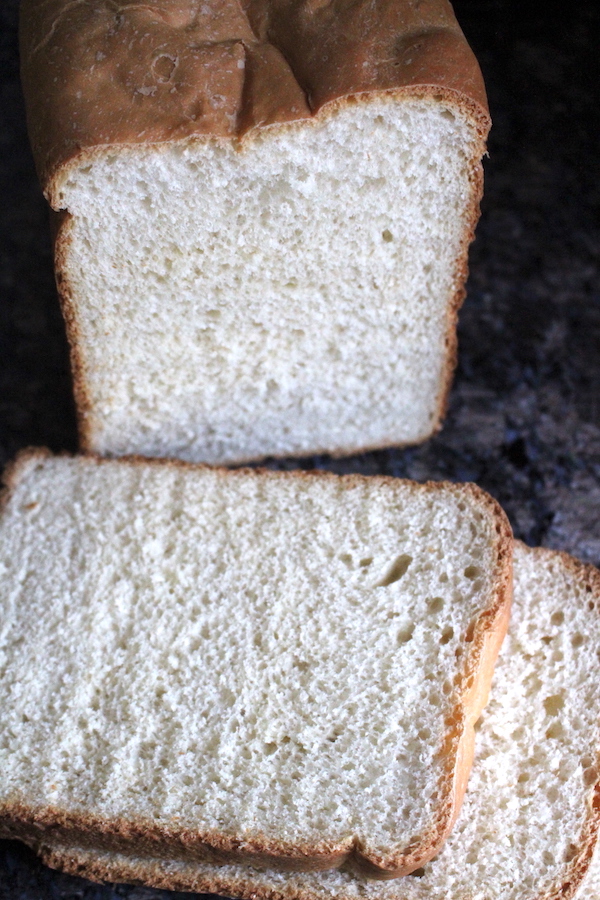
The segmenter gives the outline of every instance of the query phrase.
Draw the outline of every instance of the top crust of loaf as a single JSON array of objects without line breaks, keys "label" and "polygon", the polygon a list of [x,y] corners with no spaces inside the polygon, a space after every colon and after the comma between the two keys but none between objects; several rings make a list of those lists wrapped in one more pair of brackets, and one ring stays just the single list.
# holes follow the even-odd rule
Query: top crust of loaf
[{"label": "top crust of loaf", "polygon": [[[74,813],[52,807],[30,807],[18,801],[4,801],[0,810],[0,834],[36,844],[50,834],[67,843],[126,852],[133,843],[149,852],[181,859],[208,860],[219,864],[241,862],[293,871],[337,868],[345,863],[366,876],[380,878],[393,878],[412,871],[434,856],[449,833],[459,812],[473,758],[474,725],[487,701],[494,665],[507,628],[512,594],[512,536],[506,516],[496,502],[476,486],[429,482],[425,484],[408,483],[416,492],[433,493],[444,491],[459,494],[487,515],[493,524],[494,564],[490,594],[487,605],[469,625],[468,649],[456,687],[453,711],[444,718],[446,734],[441,751],[443,766],[439,782],[440,803],[429,828],[419,841],[389,855],[376,851],[367,852],[355,841],[336,846],[324,837],[319,845],[293,846],[259,835],[256,840],[241,840],[213,833],[188,832],[147,821],[113,821],[91,814]],[[339,476],[323,473],[286,473],[263,470],[220,470],[220,476],[227,479],[264,478],[272,480],[305,479],[341,480],[349,489],[367,482],[375,488],[399,486],[400,480],[386,477]],[[0,513],[19,484],[51,455],[47,451],[31,450],[23,452],[4,474],[5,491],[0,497]],[[114,467],[137,465],[147,468],[167,466],[199,471],[209,468],[181,462],[130,458],[114,461],[89,456],[80,459],[81,465]]]},{"label": "top crust of loaf", "polygon": [[484,139],[490,126],[481,71],[457,23],[448,0],[288,0],[208,0],[203,5],[191,0],[149,0],[142,4],[128,0],[99,0],[94,4],[59,0],[23,0],[21,19],[21,59],[31,141],[42,186],[52,206],[60,208],[59,190],[72,165],[84,163],[111,146],[211,138],[239,141],[255,129],[306,120],[360,96],[378,94],[439,96],[468,110]]}]

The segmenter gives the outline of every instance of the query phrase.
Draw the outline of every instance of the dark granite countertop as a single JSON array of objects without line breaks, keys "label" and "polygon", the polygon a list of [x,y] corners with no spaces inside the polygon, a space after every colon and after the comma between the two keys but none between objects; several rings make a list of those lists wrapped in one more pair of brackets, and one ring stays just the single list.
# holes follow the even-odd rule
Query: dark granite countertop
[{"label": "dark granite countertop", "polygon": [[[474,480],[494,495],[508,511],[516,536],[530,543],[562,549],[600,565],[600,151],[599,55],[600,5],[594,0],[571,3],[531,0],[456,0],[456,13],[480,60],[486,80],[494,125],[490,140],[482,218],[472,250],[468,295],[460,319],[460,359],[445,427],[436,438],[418,448],[371,453],[333,462],[323,457],[293,463],[279,462],[278,467],[326,468],[339,472],[381,473],[423,479]],[[0,466],[26,445],[46,445],[55,450],[75,450],[76,438],[65,338],[53,282],[46,207],[37,184],[27,142],[18,76],[16,29],[18,0],[2,0],[0,12],[1,176],[3,202],[0,208]],[[0,900],[113,900],[119,896],[137,900],[190,896],[141,888],[100,886],[53,872],[40,865],[30,851],[15,842],[0,842]]]}]

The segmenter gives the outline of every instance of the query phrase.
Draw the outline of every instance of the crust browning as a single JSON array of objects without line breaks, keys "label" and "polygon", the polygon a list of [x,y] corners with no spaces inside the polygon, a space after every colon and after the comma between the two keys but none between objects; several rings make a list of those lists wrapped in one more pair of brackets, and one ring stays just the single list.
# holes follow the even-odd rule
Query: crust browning
[{"label": "crust browning", "polygon": [[[488,605],[468,627],[466,638],[468,648],[461,671],[456,674],[453,693],[447,701],[446,737],[440,752],[442,767],[438,791],[437,811],[427,833],[419,835],[408,846],[385,856],[361,847],[353,835],[342,841],[302,845],[285,843],[261,834],[244,840],[216,833],[189,832],[175,823],[171,826],[143,820],[129,821],[108,819],[49,807],[33,808],[18,802],[5,802],[0,810],[0,830],[6,836],[21,838],[29,843],[43,841],[48,834],[63,844],[127,853],[133,845],[145,855],[218,864],[247,862],[290,871],[312,871],[349,865],[370,877],[387,878],[409,873],[434,856],[452,826],[460,806],[472,760],[472,729],[486,701],[494,663],[506,629],[511,597],[512,536],[507,519],[496,502],[474,485],[461,486],[431,482],[421,485],[404,481],[415,491],[429,492],[443,490],[458,494],[486,512],[494,523],[495,569],[491,574],[492,592]],[[335,480],[349,490],[366,485],[374,489],[386,484],[396,487],[400,480],[383,476],[367,477],[357,475],[337,476],[330,473],[216,469],[221,478],[288,479],[315,479]],[[167,466],[199,471],[210,467],[177,461],[150,461],[137,457],[116,461],[90,456],[81,459],[79,464],[93,466]],[[8,479],[9,491],[27,474],[29,459],[44,458],[44,452],[27,451],[14,464]]]},{"label": "crust browning", "polygon": [[196,137],[240,140],[254,130],[309,119],[324,108],[357,96],[425,86],[462,95],[476,110],[484,131],[489,124],[485,91],[479,67],[446,0],[432,0],[426,4],[383,0],[374,7],[370,0],[242,0],[215,0],[200,7],[191,0],[151,0],[143,4],[114,0],[91,4],[60,0],[23,0],[21,18],[21,58],[31,140],[42,185],[54,208],[59,208],[59,186],[72,162],[84,160],[93,149],[142,143],[146,145]]}]

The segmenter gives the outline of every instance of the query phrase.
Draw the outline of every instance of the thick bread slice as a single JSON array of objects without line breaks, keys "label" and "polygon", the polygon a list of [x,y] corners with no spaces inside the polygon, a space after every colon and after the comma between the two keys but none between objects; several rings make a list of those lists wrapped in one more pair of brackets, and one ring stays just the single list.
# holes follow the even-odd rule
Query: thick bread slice
[{"label": "thick bread slice", "polygon": [[600,900],[600,852],[598,837],[600,819],[599,748],[600,677],[600,573],[563,554],[515,545],[514,607],[509,631],[496,668],[491,698],[478,731],[476,758],[465,801],[456,826],[438,857],[414,875],[383,884],[370,882],[342,872],[282,875],[241,866],[216,867],[85,850],[41,839],[35,847],[49,865],[97,880],[140,882],[166,888],[212,892],[254,900],[480,900]]},{"label": "thick bread slice", "polygon": [[458,812],[472,759],[473,726],[483,706],[509,614],[512,541],[506,518],[494,501],[474,486],[411,483],[393,479],[218,470],[159,462],[56,458],[34,453],[21,459],[12,474],[0,521],[0,834],[35,843],[57,840],[97,850],[131,851],[195,861],[247,861],[286,869],[327,869],[347,863],[371,875],[389,878],[414,869],[437,853]]},{"label": "thick bread slice", "polygon": [[337,0],[332,4],[307,0],[151,0],[143,3],[24,0],[22,8],[22,70],[32,144],[44,191],[59,216],[55,246],[57,278],[70,339],[82,448],[110,455],[135,453],[217,463],[318,452],[347,453],[362,448],[423,441],[439,427],[455,362],[457,310],[463,299],[468,247],[478,217],[488,113],[481,73],[446,0]]}]

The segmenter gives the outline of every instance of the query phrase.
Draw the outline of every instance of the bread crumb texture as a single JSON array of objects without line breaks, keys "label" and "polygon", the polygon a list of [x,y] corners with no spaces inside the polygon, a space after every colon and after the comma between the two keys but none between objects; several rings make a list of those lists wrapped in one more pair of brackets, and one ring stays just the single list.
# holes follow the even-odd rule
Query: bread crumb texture
[{"label": "bread crumb texture", "polygon": [[244,152],[218,142],[137,149],[131,154],[108,153],[73,172],[63,189],[62,202],[72,214],[61,263],[72,298],[76,346],[89,405],[90,446],[101,453],[175,456],[193,461],[219,462],[424,440],[438,424],[454,325],[453,299],[463,283],[459,264],[474,214],[472,161],[481,139],[462,111],[429,99],[396,102],[384,99],[343,109],[311,127],[288,129],[276,135],[262,131]]},{"label": "bread crumb texture", "polygon": [[[313,847],[327,841],[347,848],[357,841],[370,852],[389,854],[426,834],[442,800],[441,786],[449,761],[440,754],[478,615],[497,600],[498,521],[481,495],[454,486],[426,487],[389,479],[315,477],[192,469],[184,466],[33,457],[18,470],[1,516],[0,645],[0,807],[22,804],[33,813],[51,809],[184,832]],[[564,686],[555,685],[553,711],[537,710],[546,730],[559,727],[570,706],[559,707]],[[581,752],[567,776],[579,785]],[[566,629],[552,626],[559,643]]]},{"label": "bread crumb texture", "polygon": [[412,876],[376,884],[341,872],[283,875],[242,866],[211,867],[131,856],[93,852],[51,844],[43,851],[51,864],[97,878],[114,876],[114,880],[143,880],[161,887],[216,891],[230,896],[271,900],[345,900],[518,900],[595,900],[600,894],[600,861],[598,849],[598,712],[600,688],[597,675],[600,650],[600,575],[558,552],[532,550],[518,543],[515,549],[515,590],[511,625],[496,669],[491,700],[478,729],[476,758],[466,798],[455,829],[439,855]]}]

